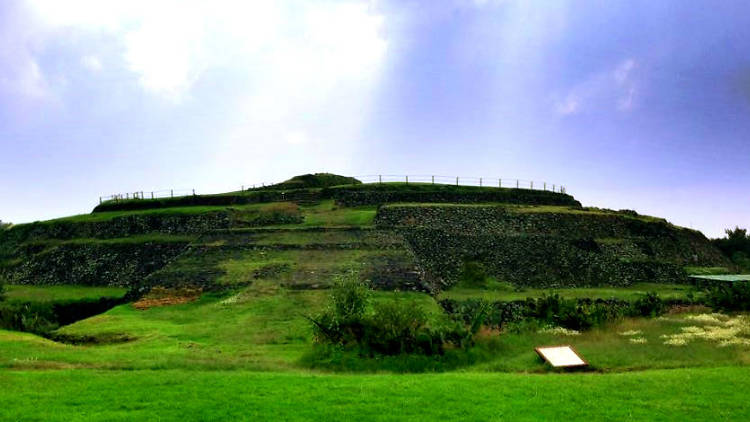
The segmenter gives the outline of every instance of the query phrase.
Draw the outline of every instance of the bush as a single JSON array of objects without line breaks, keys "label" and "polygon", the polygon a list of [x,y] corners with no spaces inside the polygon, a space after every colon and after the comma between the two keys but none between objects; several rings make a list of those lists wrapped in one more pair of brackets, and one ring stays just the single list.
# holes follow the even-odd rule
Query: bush
[{"label": "bush", "polygon": [[750,310],[750,282],[742,281],[734,281],[732,282],[723,282],[708,288],[705,299],[707,305],[717,310],[726,311],[745,311]]},{"label": "bush", "polygon": [[653,317],[661,315],[665,312],[665,304],[663,300],[661,300],[655,292],[648,292],[645,296],[636,300],[631,307],[631,316],[636,316]]},{"label": "bush", "polygon": [[325,311],[316,317],[308,317],[313,326],[316,343],[338,346],[346,348],[357,348],[360,354],[372,356],[376,354],[389,355],[409,354],[440,355],[444,353],[445,343],[451,343],[459,347],[469,347],[472,343],[471,338],[478,329],[479,323],[469,331],[463,325],[449,319],[438,319],[431,321],[420,307],[411,301],[399,300],[377,303],[370,306],[371,292],[366,283],[360,281],[357,272],[351,271],[336,280],[329,305]]},{"label": "bush", "polygon": [[584,330],[628,316],[640,316],[651,317],[663,314],[668,304],[654,293],[649,294],[631,303],[623,300],[611,299],[565,299],[556,294],[535,298],[528,298],[523,301],[501,301],[489,302],[479,299],[471,299],[462,301],[450,300],[443,300],[439,303],[447,313],[466,324],[475,324],[479,315],[485,314],[481,317],[481,324],[493,328],[502,329],[514,325],[533,322],[578,330]]}]

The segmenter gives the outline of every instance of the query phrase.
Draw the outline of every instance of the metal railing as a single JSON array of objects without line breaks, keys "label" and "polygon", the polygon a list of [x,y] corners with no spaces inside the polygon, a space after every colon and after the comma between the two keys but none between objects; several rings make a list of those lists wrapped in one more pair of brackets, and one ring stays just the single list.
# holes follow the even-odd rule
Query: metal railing
[{"label": "metal railing", "polygon": [[537,181],[508,178],[449,176],[426,175],[365,175],[355,177],[364,183],[391,183],[398,182],[402,183],[427,184],[488,187],[542,190],[560,193],[566,193],[565,186],[544,181]]},{"label": "metal railing", "polygon": [[[370,184],[381,183],[430,184],[506,188],[542,190],[566,194],[566,187],[562,185],[529,180],[506,178],[451,176],[427,175],[363,175],[354,177],[364,183]],[[100,204],[106,201],[115,201],[169,198],[198,195],[195,189],[167,189],[152,191],[139,191],[115,194],[99,197]],[[262,183],[240,185],[240,191],[259,189],[276,183]]]}]

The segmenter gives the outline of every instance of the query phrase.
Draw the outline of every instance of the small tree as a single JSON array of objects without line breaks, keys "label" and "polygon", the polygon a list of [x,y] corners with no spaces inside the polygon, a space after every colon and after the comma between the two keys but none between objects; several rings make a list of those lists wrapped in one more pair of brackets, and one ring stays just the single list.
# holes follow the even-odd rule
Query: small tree
[{"label": "small tree", "polygon": [[750,236],[747,231],[747,229],[736,227],[733,229],[725,229],[726,238],[714,239],[713,242],[725,255],[731,259],[733,263],[745,270],[750,270]]}]

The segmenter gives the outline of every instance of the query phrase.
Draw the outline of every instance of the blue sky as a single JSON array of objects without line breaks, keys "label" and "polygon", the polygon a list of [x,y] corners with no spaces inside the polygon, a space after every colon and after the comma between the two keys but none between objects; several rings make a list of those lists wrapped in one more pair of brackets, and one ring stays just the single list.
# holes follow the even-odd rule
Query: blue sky
[{"label": "blue sky", "polygon": [[730,225],[750,226],[750,24],[750,4],[742,1],[524,1],[508,0],[384,1],[184,1],[4,0],[0,10],[0,219],[19,223],[90,211],[99,196],[117,192],[196,188],[200,193],[234,190],[243,184],[279,181],[296,174],[325,171],[347,174],[431,174],[532,179],[560,183],[587,206],[636,209],[718,237]]}]

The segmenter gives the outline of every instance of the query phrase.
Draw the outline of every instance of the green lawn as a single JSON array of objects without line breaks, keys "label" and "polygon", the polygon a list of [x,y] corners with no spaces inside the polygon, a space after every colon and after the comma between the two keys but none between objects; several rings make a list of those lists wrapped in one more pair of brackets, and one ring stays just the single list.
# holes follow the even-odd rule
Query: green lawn
[{"label": "green lawn", "polygon": [[665,370],[603,375],[596,374],[543,375],[467,373],[428,375],[329,375],[177,370],[163,371],[103,371],[81,370],[46,371],[0,371],[0,419],[37,421],[144,420],[316,420],[339,421],[364,420],[507,420],[519,421],[540,420],[637,420],[666,421],[749,420],[750,408],[746,404],[750,387],[750,368],[725,368]]},{"label": "green lawn", "polygon": [[41,302],[54,301],[80,300],[85,299],[96,299],[106,297],[119,298],[125,295],[127,289],[123,288],[111,287],[71,286],[72,285],[58,286],[40,286],[18,285],[8,285],[6,288],[6,296],[7,300],[25,301],[37,301]]},{"label": "green lawn", "polygon": [[456,287],[440,293],[439,298],[461,300],[473,298],[479,298],[491,301],[503,301],[522,300],[528,297],[540,297],[545,294],[552,294],[556,293],[565,298],[600,298],[604,299],[613,298],[628,300],[633,300],[643,296],[648,292],[656,292],[662,299],[685,298],[692,292],[696,297],[703,293],[697,292],[691,285],[677,284],[637,283],[627,287],[620,288],[612,287],[570,288],[550,289],[539,289],[527,288],[521,289],[503,288],[491,289]]}]

